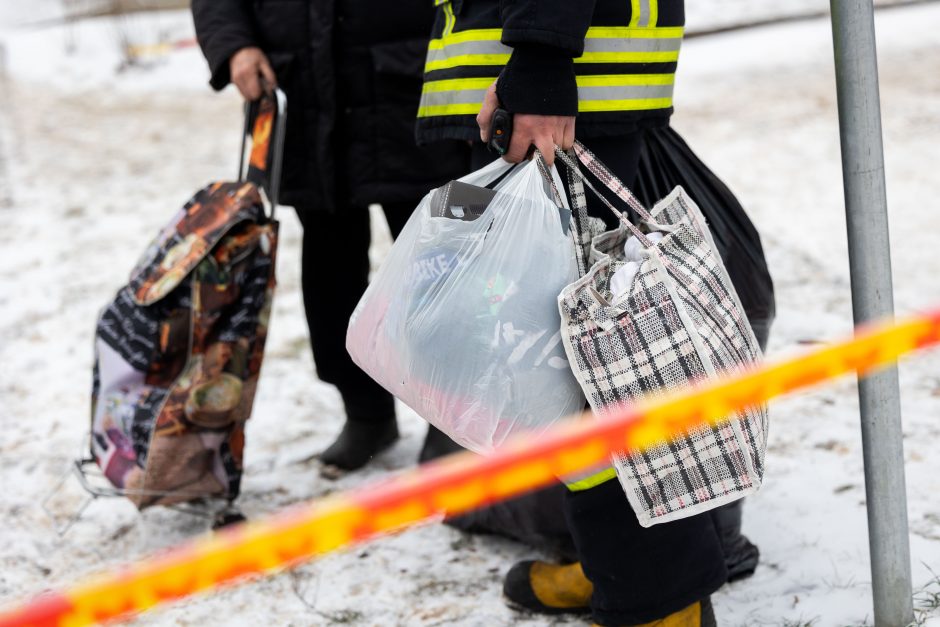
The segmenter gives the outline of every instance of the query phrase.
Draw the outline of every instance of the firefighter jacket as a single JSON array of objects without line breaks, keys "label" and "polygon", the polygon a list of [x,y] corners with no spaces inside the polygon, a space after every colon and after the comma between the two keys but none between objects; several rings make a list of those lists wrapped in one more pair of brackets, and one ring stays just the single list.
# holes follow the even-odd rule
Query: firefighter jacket
[{"label": "firefighter jacket", "polygon": [[[423,91],[418,112],[417,133],[420,142],[451,138],[480,141],[476,118],[487,88],[514,62],[525,53],[527,70],[514,73],[514,81],[525,81],[525,76],[534,77],[538,84],[515,85],[515,98],[528,101],[529,110],[507,108],[513,113],[578,114],[577,131],[578,138],[623,135],[645,127],[666,125],[671,114],[674,79],[684,28],[684,5],[682,0],[436,0],[438,10],[425,62]],[[564,89],[557,88],[570,80],[570,98]],[[502,82],[497,93],[503,101]],[[558,101],[539,103],[538,98]]]}]

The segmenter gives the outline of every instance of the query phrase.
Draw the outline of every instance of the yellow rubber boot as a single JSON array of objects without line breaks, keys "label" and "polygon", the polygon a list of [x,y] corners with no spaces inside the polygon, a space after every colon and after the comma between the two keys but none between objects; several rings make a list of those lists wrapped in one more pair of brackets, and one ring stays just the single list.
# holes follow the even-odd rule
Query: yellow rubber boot
[{"label": "yellow rubber boot", "polygon": [[[709,597],[703,600],[692,604],[681,610],[661,619],[639,625],[633,625],[628,627],[718,627]],[[595,623],[593,627],[602,627]]]},{"label": "yellow rubber boot", "polygon": [[583,573],[580,563],[565,565],[556,565],[538,561],[525,561],[515,564],[509,571],[504,581],[504,594],[509,604],[517,608],[544,614],[585,613],[590,612],[590,602],[593,591],[593,586]]}]

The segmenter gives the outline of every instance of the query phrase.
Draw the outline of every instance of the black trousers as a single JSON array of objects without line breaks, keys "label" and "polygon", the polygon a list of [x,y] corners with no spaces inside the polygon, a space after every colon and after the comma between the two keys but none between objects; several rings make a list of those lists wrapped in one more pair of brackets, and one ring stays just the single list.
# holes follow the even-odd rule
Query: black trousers
[{"label": "black trousers", "polygon": [[[352,362],[345,346],[346,332],[350,317],[368,284],[370,265],[368,253],[371,241],[370,215],[367,207],[343,207],[332,213],[297,207],[297,214],[303,227],[302,260],[302,289],[304,306],[317,372],[320,379],[337,387],[343,398],[349,419],[359,421],[380,421],[394,417],[394,398]],[[416,198],[414,202],[385,204],[383,209],[393,237],[397,237],[420,200]]]},{"label": "black trousers", "polygon": [[614,626],[643,624],[667,616],[711,594],[726,582],[727,572],[719,536],[709,511],[689,518],[644,528],[640,526],[618,480],[613,479],[591,489],[567,494],[565,512],[584,572],[594,585],[591,604],[595,622],[600,625]]},{"label": "black trousers", "polygon": [[[726,583],[727,573],[720,538],[712,516],[708,513],[647,528],[640,525],[618,481],[614,479],[587,490],[567,493],[565,500],[565,515],[583,571],[593,584],[592,609],[595,622],[608,626],[641,624],[665,617],[712,593]],[[582,140],[628,187],[634,184],[643,137],[637,133],[628,136]],[[586,190],[588,214],[602,219],[610,226],[616,225],[617,218],[590,190]],[[493,159],[492,154],[479,147],[474,149],[473,164],[476,169]],[[625,205],[611,194],[606,195],[619,210],[626,211]],[[567,188],[566,167],[559,163],[559,171]]]}]

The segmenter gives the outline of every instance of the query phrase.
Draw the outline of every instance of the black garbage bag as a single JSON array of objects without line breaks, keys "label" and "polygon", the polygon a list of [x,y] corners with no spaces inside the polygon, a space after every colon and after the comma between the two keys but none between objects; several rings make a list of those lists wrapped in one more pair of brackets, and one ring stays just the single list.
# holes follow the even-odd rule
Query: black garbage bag
[{"label": "black garbage bag", "polygon": [[[578,560],[573,538],[568,529],[563,508],[566,488],[561,482],[552,486],[458,516],[446,519],[444,523],[470,533],[489,534],[503,536],[557,556],[563,561],[570,562]],[[418,461],[423,463],[464,449],[441,431],[430,425],[428,433]]]},{"label": "black garbage bag", "polygon": [[[708,222],[717,246],[760,346],[765,350],[775,312],[774,289],[758,232],[733,193],[695,154],[673,128],[647,129],[640,159],[638,177],[633,190],[642,203],[650,207],[670,192],[677,185],[681,185],[698,205]],[[565,486],[559,483],[546,488],[447,520],[447,524],[468,532],[495,534],[516,540],[569,561],[577,560],[576,550],[566,524],[563,508]],[[759,559],[758,549],[741,534],[742,500],[711,511],[712,516],[721,539],[730,581],[753,574]],[[420,459],[424,461],[460,450],[459,446],[432,428]]]},{"label": "black garbage bag", "polygon": [[677,131],[670,127],[647,129],[640,159],[638,176],[633,190],[641,202],[650,207],[680,184],[697,204],[706,218],[718,249],[760,345],[765,349],[775,312],[774,286],[768,269],[759,234],[738,200],[730,190],[694,153]]}]

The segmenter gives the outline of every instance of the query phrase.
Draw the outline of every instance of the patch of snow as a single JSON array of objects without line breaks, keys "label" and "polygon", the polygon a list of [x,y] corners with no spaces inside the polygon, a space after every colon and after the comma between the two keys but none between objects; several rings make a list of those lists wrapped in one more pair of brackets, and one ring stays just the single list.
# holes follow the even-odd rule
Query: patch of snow
[{"label": "patch of snow", "polygon": [[[66,25],[52,9],[29,14],[13,12],[5,18],[0,13],[0,47],[5,49],[6,71],[21,80],[50,85],[62,90],[91,92],[117,89],[142,92],[174,92],[185,98],[186,93],[207,88],[209,73],[201,53],[196,45],[192,19],[188,11],[170,11],[84,19]],[[140,47],[144,52],[135,63],[128,63],[124,51],[124,42]]]}]

